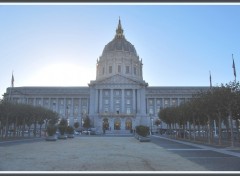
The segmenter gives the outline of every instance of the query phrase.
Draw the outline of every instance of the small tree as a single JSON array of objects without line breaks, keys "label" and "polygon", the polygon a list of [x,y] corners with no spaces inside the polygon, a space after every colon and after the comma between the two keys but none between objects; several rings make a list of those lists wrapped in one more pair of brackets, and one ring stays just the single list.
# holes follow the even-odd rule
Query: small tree
[{"label": "small tree", "polygon": [[83,128],[84,127],[85,128],[89,128],[91,126],[90,122],[90,118],[87,116],[84,120]]},{"label": "small tree", "polygon": [[60,120],[60,122],[58,126],[59,131],[61,135],[65,135],[64,134],[67,128],[68,124],[67,120],[63,118]]},{"label": "small tree", "polygon": [[145,137],[148,136],[150,131],[149,132],[149,127],[141,125],[137,126],[136,127],[136,133],[141,136]]},{"label": "small tree", "polygon": [[158,119],[155,121],[155,125],[158,126],[161,124],[161,123],[160,119]]},{"label": "small tree", "polygon": [[74,128],[72,126],[68,126],[66,129],[66,132],[69,134],[74,134]]},{"label": "small tree", "polygon": [[75,122],[74,125],[75,130],[76,129],[80,126],[79,122]]},{"label": "small tree", "polygon": [[47,132],[48,136],[52,136],[56,133],[57,129],[56,125],[49,124],[47,127]]}]

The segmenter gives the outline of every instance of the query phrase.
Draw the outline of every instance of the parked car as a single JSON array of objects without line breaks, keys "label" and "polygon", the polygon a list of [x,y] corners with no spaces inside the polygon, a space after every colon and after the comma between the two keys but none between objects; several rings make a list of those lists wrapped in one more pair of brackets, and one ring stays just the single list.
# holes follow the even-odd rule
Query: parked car
[{"label": "parked car", "polygon": [[90,135],[95,135],[96,133],[95,129],[91,128],[87,129],[86,129],[82,131],[83,134]]},{"label": "parked car", "polygon": [[81,134],[77,131],[74,131],[75,136],[76,135],[77,135]]}]

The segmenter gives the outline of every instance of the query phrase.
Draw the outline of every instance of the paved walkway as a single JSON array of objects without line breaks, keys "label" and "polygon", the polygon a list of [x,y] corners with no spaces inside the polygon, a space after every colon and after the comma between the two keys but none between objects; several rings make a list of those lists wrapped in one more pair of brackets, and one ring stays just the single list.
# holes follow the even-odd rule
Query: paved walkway
[{"label": "paved walkway", "polygon": [[3,171],[207,171],[206,168],[181,157],[154,144],[149,142],[140,142],[133,137],[93,137],[95,136],[87,137],[80,137],[82,136],[71,139],[63,140],[58,140],[54,142],[40,140],[30,143],[21,143],[13,145],[0,145],[0,170]]}]

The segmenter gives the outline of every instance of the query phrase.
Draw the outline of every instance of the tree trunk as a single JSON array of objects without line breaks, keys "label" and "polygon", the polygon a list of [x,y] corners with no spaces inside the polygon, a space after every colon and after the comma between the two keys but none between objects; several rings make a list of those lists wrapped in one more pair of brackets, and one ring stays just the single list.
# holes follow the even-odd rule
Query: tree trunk
[{"label": "tree trunk", "polygon": [[34,132],[34,137],[36,137],[36,133],[37,123],[35,120],[34,125],[34,129],[33,134]]},{"label": "tree trunk", "polygon": [[190,142],[191,140],[191,124],[189,120],[188,125],[189,134],[188,132]]},{"label": "tree trunk", "polygon": [[219,133],[218,131],[219,135],[218,136],[218,141],[219,145],[222,145],[222,122],[221,115],[222,114],[218,113],[218,127],[219,125],[218,129]]},{"label": "tree trunk", "polygon": [[40,126],[40,137],[42,137],[42,123]]},{"label": "tree trunk", "polygon": [[234,137],[233,130],[233,126],[232,113],[230,109],[229,112],[229,119],[230,123],[229,121],[230,125],[231,137],[231,146],[234,147]]},{"label": "tree trunk", "polygon": [[240,133],[239,132],[239,119],[236,119],[235,125],[236,124],[237,138],[237,142],[239,142],[240,135],[239,137]]},{"label": "tree trunk", "polygon": [[196,141],[196,125],[195,116],[193,116],[193,125],[194,139],[192,140]]},{"label": "tree trunk", "polygon": [[207,129],[207,133],[208,143],[211,144],[211,123],[210,118],[208,115]]}]

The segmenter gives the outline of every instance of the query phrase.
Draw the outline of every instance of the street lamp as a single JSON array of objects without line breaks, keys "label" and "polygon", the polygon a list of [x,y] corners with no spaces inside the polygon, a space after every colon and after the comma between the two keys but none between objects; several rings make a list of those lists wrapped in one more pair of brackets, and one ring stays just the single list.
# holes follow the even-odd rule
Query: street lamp
[{"label": "street lamp", "polygon": [[69,126],[68,112],[68,108],[69,108],[67,105],[66,110],[66,118]]},{"label": "street lamp", "polygon": [[153,120],[152,114],[150,112],[149,116],[150,114],[150,121],[151,119],[150,123],[151,123],[150,135],[152,135],[152,132]]}]

